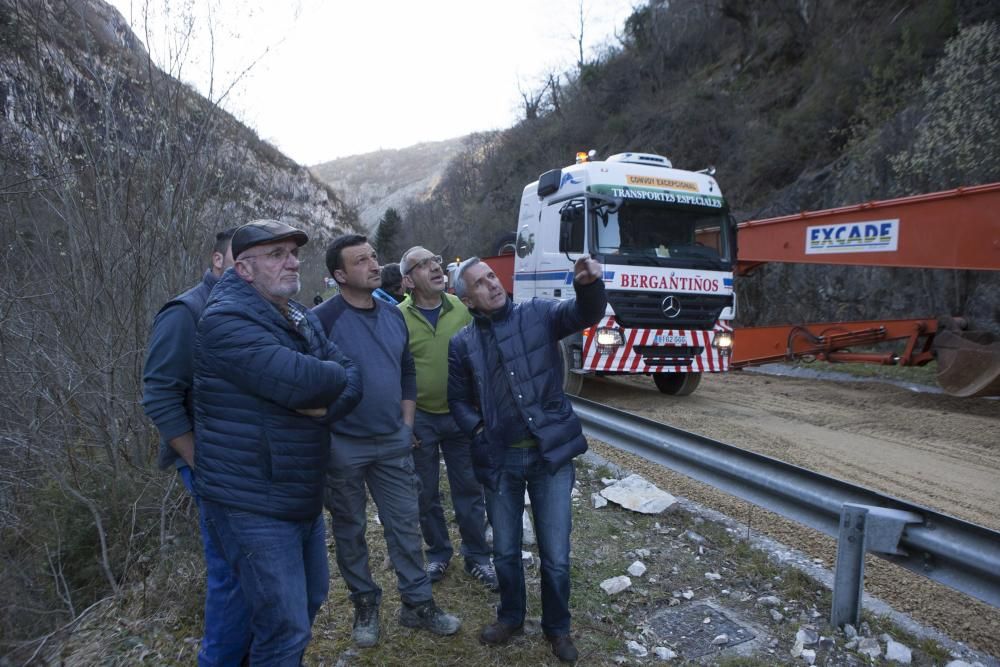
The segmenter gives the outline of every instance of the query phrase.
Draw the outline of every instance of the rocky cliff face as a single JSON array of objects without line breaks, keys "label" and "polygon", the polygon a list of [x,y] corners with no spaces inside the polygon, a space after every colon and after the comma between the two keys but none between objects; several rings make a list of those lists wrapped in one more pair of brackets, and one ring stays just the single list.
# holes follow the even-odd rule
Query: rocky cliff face
[{"label": "rocky cliff face", "polygon": [[400,150],[385,150],[333,160],[311,167],[314,173],[337,192],[346,202],[357,208],[360,224],[370,232],[374,232],[381,217],[389,207],[402,211],[412,202],[424,199],[437,185],[449,162],[463,149],[464,137],[442,141],[422,143]]},{"label": "rocky cliff face", "polygon": [[[357,214],[317,178],[259,138],[230,115],[153,65],[142,45],[118,11],[99,0],[0,0],[0,131],[3,137],[4,182],[22,182],[30,187],[7,187],[3,193],[8,198],[41,194],[62,166],[75,173],[91,169],[97,178],[117,178],[134,167],[171,169],[177,178],[200,180],[212,190],[199,193],[200,204],[213,210],[209,228],[234,225],[260,217],[281,217],[323,237],[357,228]],[[114,169],[111,151],[118,153],[117,174],[101,173],[102,168]]]}]

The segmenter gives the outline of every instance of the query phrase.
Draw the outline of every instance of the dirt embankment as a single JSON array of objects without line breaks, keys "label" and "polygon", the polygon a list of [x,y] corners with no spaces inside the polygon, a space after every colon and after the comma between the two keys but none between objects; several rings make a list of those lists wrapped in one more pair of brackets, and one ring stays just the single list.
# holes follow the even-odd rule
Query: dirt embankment
[{"label": "dirt embankment", "polygon": [[[958,399],[936,394],[923,394],[880,383],[845,383],[770,376],[750,373],[705,376],[696,394],[682,398],[661,395],[648,378],[637,377],[594,380],[585,384],[584,397],[913,502],[1000,531],[1000,400]],[[916,618],[992,655],[1000,655],[1000,611],[873,557],[868,562],[866,590]],[[694,481],[624,454],[615,462],[640,471],[670,491],[708,505],[739,520],[750,520],[754,527],[833,565],[835,541]]]}]

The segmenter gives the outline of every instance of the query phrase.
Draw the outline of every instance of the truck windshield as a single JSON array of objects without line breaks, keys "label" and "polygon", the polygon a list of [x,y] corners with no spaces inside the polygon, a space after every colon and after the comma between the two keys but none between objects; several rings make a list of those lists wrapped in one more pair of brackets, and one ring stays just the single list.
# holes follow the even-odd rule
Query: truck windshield
[{"label": "truck windshield", "polygon": [[608,212],[611,207],[598,205],[591,210],[595,227],[595,249],[600,254],[621,256],[622,263],[670,266],[697,266],[705,268],[718,268],[731,264],[727,211],[714,208],[654,204],[646,202],[625,202],[615,212]]}]

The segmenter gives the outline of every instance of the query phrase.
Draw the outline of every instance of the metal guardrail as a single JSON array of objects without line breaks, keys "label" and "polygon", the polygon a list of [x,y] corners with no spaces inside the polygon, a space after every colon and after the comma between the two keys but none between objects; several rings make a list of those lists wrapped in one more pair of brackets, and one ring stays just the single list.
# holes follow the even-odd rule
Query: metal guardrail
[{"label": "metal guardrail", "polygon": [[836,626],[856,618],[843,610],[851,606],[859,610],[864,551],[868,550],[900,566],[1000,608],[1000,533],[992,530],[846,482],[577,397],[570,398],[586,434],[708,484],[833,537],[838,537],[838,572],[835,578],[833,622]]}]

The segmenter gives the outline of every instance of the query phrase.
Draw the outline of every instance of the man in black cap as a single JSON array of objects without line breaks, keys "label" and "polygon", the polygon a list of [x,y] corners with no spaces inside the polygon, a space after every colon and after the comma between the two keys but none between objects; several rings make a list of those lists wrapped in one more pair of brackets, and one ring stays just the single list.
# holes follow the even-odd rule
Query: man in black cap
[{"label": "man in black cap", "polygon": [[250,664],[299,664],[311,634],[311,624],[328,591],[329,576],[322,509],[323,482],[327,461],[330,424],[353,408],[361,398],[361,381],[355,365],[328,339],[315,316],[291,298],[300,290],[298,249],[309,241],[306,233],[275,220],[259,220],[240,227],[231,240],[235,266],[225,272],[214,289],[199,324],[195,347],[195,453],[196,485],[211,533],[237,575],[251,611]]}]

